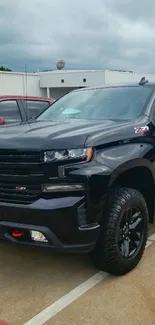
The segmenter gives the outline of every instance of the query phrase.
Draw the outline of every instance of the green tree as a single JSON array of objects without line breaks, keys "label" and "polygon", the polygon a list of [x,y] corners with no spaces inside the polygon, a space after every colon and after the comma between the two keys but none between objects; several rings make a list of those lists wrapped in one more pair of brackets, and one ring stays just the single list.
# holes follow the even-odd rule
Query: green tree
[{"label": "green tree", "polygon": [[1,65],[0,67],[0,71],[6,71],[11,72],[12,70]]}]

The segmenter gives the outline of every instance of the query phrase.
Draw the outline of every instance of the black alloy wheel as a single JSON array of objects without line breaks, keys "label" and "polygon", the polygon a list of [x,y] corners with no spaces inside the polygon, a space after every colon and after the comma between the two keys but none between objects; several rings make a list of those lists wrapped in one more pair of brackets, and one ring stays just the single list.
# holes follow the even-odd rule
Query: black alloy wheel
[{"label": "black alloy wheel", "polygon": [[118,246],[122,257],[127,258],[133,258],[135,254],[136,255],[142,244],[144,237],[144,222],[143,215],[139,208],[135,206],[130,206],[130,207],[126,209],[123,215],[123,217],[120,223],[119,230],[119,235]]}]

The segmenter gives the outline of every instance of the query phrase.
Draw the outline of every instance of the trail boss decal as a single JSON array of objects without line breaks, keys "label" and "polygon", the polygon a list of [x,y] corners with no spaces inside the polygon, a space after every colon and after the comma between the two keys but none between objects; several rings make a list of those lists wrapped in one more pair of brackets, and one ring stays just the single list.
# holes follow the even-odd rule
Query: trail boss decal
[{"label": "trail boss decal", "polygon": [[143,126],[145,127],[138,127],[133,129],[135,129],[135,133],[140,133],[149,132],[149,127],[147,126]]}]

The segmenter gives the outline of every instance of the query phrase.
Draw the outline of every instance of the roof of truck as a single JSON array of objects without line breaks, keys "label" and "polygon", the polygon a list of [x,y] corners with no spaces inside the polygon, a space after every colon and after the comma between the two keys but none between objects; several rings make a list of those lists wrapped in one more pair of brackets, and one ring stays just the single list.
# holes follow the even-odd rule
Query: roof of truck
[{"label": "roof of truck", "polygon": [[73,92],[79,91],[92,90],[98,89],[111,88],[128,87],[141,87],[139,86],[143,87],[154,86],[155,88],[155,82],[147,82],[146,84],[142,85],[141,85],[137,82],[132,82],[128,83],[124,83],[110,84],[105,84],[97,86],[92,86],[73,90]]}]

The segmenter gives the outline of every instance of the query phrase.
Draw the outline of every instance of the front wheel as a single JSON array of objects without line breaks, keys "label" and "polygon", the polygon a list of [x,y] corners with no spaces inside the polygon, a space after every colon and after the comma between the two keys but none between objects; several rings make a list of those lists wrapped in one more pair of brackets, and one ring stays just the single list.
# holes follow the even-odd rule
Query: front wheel
[{"label": "front wheel", "polygon": [[101,224],[100,234],[99,239],[94,250],[91,255],[93,262],[98,269],[102,270],[115,275],[122,275],[127,273],[135,267],[139,262],[143,254],[147,240],[148,224],[148,212],[146,203],[141,193],[134,189],[130,188],[118,188],[112,190],[109,194]]}]

